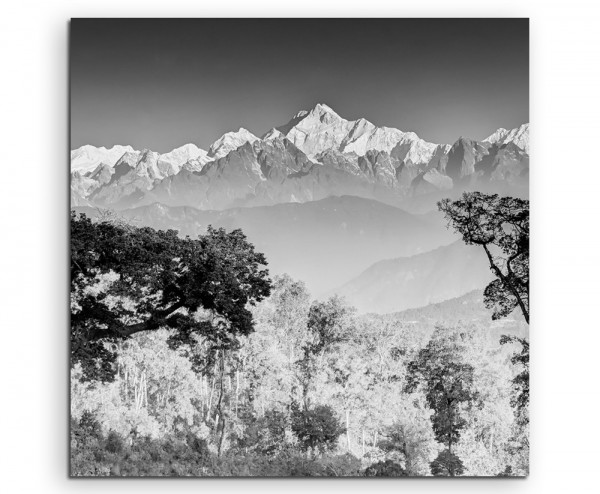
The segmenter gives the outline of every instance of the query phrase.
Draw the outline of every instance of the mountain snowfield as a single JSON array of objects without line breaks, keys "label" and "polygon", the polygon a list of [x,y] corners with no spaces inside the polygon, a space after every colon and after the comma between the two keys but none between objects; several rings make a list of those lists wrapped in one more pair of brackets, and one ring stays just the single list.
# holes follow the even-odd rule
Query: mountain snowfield
[{"label": "mountain snowfield", "polygon": [[340,293],[362,312],[391,312],[442,301],[485,286],[490,273],[480,252],[452,242],[456,239],[437,211],[436,201],[446,197],[457,198],[465,189],[527,197],[529,174],[529,124],[498,130],[482,141],[461,137],[453,143],[436,144],[425,141],[416,134],[389,127],[378,127],[364,119],[346,120],[325,104],[317,104],[313,109],[300,111],[285,125],[273,127],[260,138],[243,128],[226,133],[205,150],[191,143],[162,154],[149,149],[137,150],[126,144],[109,148],[87,145],[71,151],[71,207],[93,216],[101,208],[113,209],[136,224],[163,229],[172,228],[193,236],[204,233],[209,225],[228,229],[241,228],[258,250],[266,254],[271,275],[287,273],[304,281],[314,297]]}]

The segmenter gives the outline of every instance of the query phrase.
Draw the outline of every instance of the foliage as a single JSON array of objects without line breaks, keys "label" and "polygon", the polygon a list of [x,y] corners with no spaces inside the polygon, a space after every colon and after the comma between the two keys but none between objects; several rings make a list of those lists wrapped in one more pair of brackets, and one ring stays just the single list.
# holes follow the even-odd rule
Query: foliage
[{"label": "foliage", "polygon": [[108,452],[113,453],[118,453],[122,452],[123,448],[123,441],[120,435],[114,431],[110,431],[106,439],[106,443],[105,448]]},{"label": "foliage", "polygon": [[128,443],[116,432],[110,431],[106,437],[101,434],[91,440],[81,441],[82,430],[89,426],[75,419],[71,430],[72,446],[71,475],[76,476],[263,476],[269,477],[290,476],[360,476],[360,461],[350,454],[332,455],[326,454],[319,458],[308,458],[291,448],[283,448],[273,456],[265,456],[259,452],[232,451],[220,457],[209,451],[204,440],[199,440],[194,435],[180,436],[171,434],[159,439],[140,438]]},{"label": "foliage", "polygon": [[414,476],[428,475],[430,471],[429,465],[439,451],[440,447],[436,442],[434,433],[431,426],[431,420],[432,411],[428,408],[422,395],[415,393],[406,396],[406,400],[401,403],[399,411],[393,424],[384,428],[381,439],[378,444],[379,448],[386,453],[386,458],[401,461],[407,475]]},{"label": "foliage", "polygon": [[521,351],[514,354],[511,358],[512,365],[517,365],[521,367],[521,371],[516,375],[512,381],[515,389],[515,396],[512,403],[517,409],[520,412],[526,411],[529,403],[529,343],[526,339],[513,336],[502,335],[500,342],[502,345],[516,342],[521,345]]},{"label": "foliage", "polygon": [[237,437],[237,446],[245,451],[252,450],[264,455],[273,455],[277,453],[285,443],[286,439],[286,431],[289,426],[289,421],[287,416],[282,412],[275,410],[268,410],[263,417],[252,417],[246,420],[243,435]]},{"label": "foliage", "polygon": [[505,473],[508,472],[514,475],[527,475],[529,471],[528,459],[529,455],[529,414],[528,410],[529,402],[529,343],[526,339],[509,336],[503,336],[501,340],[501,344],[517,343],[521,344],[521,351],[513,354],[510,361],[520,369],[512,380],[513,392],[511,403],[515,408],[515,420],[512,426],[512,434],[507,443],[507,450],[510,456],[509,460],[511,464],[506,467]]},{"label": "foliage", "polygon": [[86,411],[79,420],[71,418],[71,474],[75,476],[92,476],[103,475],[102,467],[98,464],[96,452],[101,448],[103,437],[101,426],[92,413]]},{"label": "foliage", "polygon": [[349,337],[354,309],[345,304],[344,300],[335,296],[324,302],[314,301],[310,307],[306,323],[306,334],[302,348],[302,358],[297,361],[297,371],[296,378],[302,393],[301,397],[303,405],[307,410],[310,406],[309,396],[311,389],[316,387],[316,378],[326,378],[326,356],[337,349],[337,347]]},{"label": "foliage", "polygon": [[199,392],[202,386],[202,381],[197,374],[193,372],[191,362],[179,351],[170,349],[167,338],[174,332],[162,329],[153,332],[137,334],[121,344],[116,361],[117,372],[113,383],[101,386],[96,383],[80,383],[81,369],[78,364],[73,371],[71,397],[72,415],[76,417],[86,411],[94,412],[101,423],[125,436],[133,434],[157,437],[178,427],[193,425],[199,402],[203,397]]},{"label": "foliage", "polygon": [[459,457],[452,453],[449,449],[444,449],[431,464],[431,471],[434,476],[453,476],[462,475],[464,472],[463,464]]},{"label": "foliage", "polygon": [[308,316],[308,328],[312,336],[311,340],[305,347],[306,351],[315,355],[323,351],[329,350],[333,346],[341,342],[346,338],[350,328],[348,324],[350,318],[354,310],[345,304],[343,300],[339,297],[335,296],[324,302],[315,302],[311,305]]},{"label": "foliage", "polygon": [[401,465],[391,460],[385,460],[373,464],[368,467],[365,471],[365,476],[370,477],[403,477],[407,476],[407,472],[403,469]]},{"label": "foliage", "polygon": [[510,403],[511,395],[511,381],[513,373],[509,361],[509,348],[498,346],[489,349],[489,341],[497,342],[497,340],[486,340],[479,330],[472,334],[469,345],[465,350],[467,359],[474,366],[473,391],[476,397],[471,406],[464,406],[461,413],[466,423],[455,446],[451,449],[462,461],[466,476],[493,476],[510,459],[506,447],[511,437],[511,426],[514,422],[513,410]]},{"label": "foliage", "polygon": [[438,203],[439,210],[443,212],[450,225],[456,231],[461,234],[465,243],[469,245],[481,245],[487,255],[491,269],[496,277],[484,290],[484,300],[487,307],[493,310],[493,319],[499,319],[511,313],[516,307],[520,307],[526,321],[529,322],[529,201],[517,198],[488,195],[478,192],[465,192],[460,200],[454,201],[444,199]]},{"label": "foliage", "polygon": [[436,439],[451,450],[453,444],[457,441],[461,430],[466,426],[466,421],[461,415],[461,404],[470,402],[476,398],[472,388],[474,371],[473,366],[464,362],[464,356],[460,351],[467,334],[459,332],[450,332],[447,328],[439,327],[427,346],[419,352],[417,358],[409,363],[408,368],[407,391],[414,391],[419,384],[424,387],[427,403],[435,411],[431,419]]},{"label": "foliage", "polygon": [[338,438],[345,430],[341,425],[334,412],[328,405],[319,405],[311,409],[299,409],[295,406],[292,410],[292,430],[299,440],[300,446],[304,451],[311,450],[327,451],[333,448]]},{"label": "foliage", "polygon": [[[163,231],[126,226],[113,222],[93,222],[83,214],[71,212],[71,345],[72,365],[81,362],[84,380],[111,381],[115,375],[115,353],[104,343],[121,341],[139,332],[152,331],[164,326],[176,329],[174,340],[181,344],[195,344],[192,335],[199,334],[227,347],[238,335],[247,335],[255,329],[248,306],[262,300],[271,293],[265,257],[256,251],[239,229],[229,232],[209,227],[207,234],[196,239],[180,239],[174,230]],[[208,312],[208,317],[199,318],[195,315],[200,308]]]}]

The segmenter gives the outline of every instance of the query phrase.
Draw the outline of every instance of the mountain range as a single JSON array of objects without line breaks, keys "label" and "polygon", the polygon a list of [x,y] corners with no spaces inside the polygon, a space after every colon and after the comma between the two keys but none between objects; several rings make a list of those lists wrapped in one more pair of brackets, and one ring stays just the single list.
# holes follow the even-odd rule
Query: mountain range
[{"label": "mountain range", "polygon": [[511,130],[501,128],[482,141],[461,137],[454,144],[436,144],[425,141],[416,134],[389,127],[378,127],[365,119],[347,121],[326,104],[317,104],[312,110],[299,112],[285,125],[273,128],[260,138],[243,128],[223,135],[205,151],[192,144],[186,144],[168,153],[160,154],[149,149],[135,150],[130,146],[117,145],[109,149],[87,145],[71,152],[71,186],[72,204],[123,209],[159,203],[171,206],[190,206],[202,209],[227,209],[233,207],[272,205],[287,202],[308,202],[333,196],[352,195],[401,206],[418,196],[478,187],[514,189],[518,195],[526,194],[529,164],[528,123]]}]

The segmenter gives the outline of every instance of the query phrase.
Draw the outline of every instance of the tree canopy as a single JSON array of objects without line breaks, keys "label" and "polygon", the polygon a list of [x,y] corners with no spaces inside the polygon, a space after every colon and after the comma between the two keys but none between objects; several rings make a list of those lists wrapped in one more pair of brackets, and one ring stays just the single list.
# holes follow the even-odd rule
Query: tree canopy
[{"label": "tree canopy", "polygon": [[248,335],[255,328],[249,307],[269,296],[271,286],[264,255],[256,252],[240,229],[229,232],[209,227],[206,234],[196,239],[180,238],[175,230],[159,231],[106,221],[94,222],[84,214],[71,212],[71,345],[72,365],[81,362],[85,378],[95,380],[111,380],[114,376],[114,356],[105,343],[126,339],[137,332],[156,330],[161,327],[176,328],[174,338],[180,343],[193,343],[192,334],[201,334],[224,346],[230,345],[237,335]]},{"label": "tree canopy", "polygon": [[450,476],[459,475],[463,466],[452,450],[467,422],[463,416],[464,406],[475,400],[476,394],[473,388],[474,367],[465,361],[465,345],[466,333],[450,331],[448,328],[438,327],[426,347],[420,350],[416,358],[408,364],[408,372],[406,384],[406,390],[410,392],[416,390],[418,386],[422,386],[429,406],[434,412],[431,419],[434,434],[438,441],[448,449],[441,453],[431,466],[433,475],[443,475],[444,467]]},{"label": "tree canopy", "polygon": [[500,197],[496,194],[488,195],[478,192],[465,192],[459,200],[444,199],[438,203],[439,210],[443,212],[451,227],[462,235],[464,242],[469,245],[481,245],[484,249],[489,261],[491,269],[496,277],[484,290],[484,299],[486,306],[494,311],[492,318],[497,319],[507,316],[516,308],[520,308],[527,323],[529,323],[529,200],[509,197]]}]

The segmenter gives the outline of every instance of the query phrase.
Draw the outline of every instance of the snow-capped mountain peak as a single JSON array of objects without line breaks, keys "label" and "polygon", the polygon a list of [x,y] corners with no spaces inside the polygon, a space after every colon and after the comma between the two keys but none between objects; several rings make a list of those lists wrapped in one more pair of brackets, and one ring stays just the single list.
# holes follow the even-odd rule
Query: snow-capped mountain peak
[{"label": "snow-capped mountain peak", "polygon": [[336,117],[341,118],[332,108],[327,105],[323,103],[317,103],[313,109],[310,113],[315,114],[321,115],[326,114],[330,114],[336,116]]},{"label": "snow-capped mountain peak", "polygon": [[71,151],[71,171],[80,171],[84,173],[94,170],[102,163],[112,166],[127,152],[136,152],[130,145],[115,145],[111,148],[101,147],[97,147],[90,145],[85,145]]},{"label": "snow-capped mountain peak", "polygon": [[525,123],[518,127],[510,130],[500,128],[491,135],[486,138],[483,142],[500,145],[506,144],[512,142],[529,154],[529,123]]},{"label": "snow-capped mountain peak", "polygon": [[206,151],[198,147],[192,143],[188,143],[176,148],[169,152],[160,155],[160,159],[177,165],[179,166],[189,160],[198,158],[199,157],[208,155]]},{"label": "snow-capped mountain peak", "polygon": [[252,143],[260,139],[246,129],[240,127],[238,131],[225,133],[225,134],[211,145],[208,152],[208,157],[216,159],[226,156],[230,152],[236,149],[247,142]]},{"label": "snow-capped mountain peak", "polygon": [[325,114],[330,114],[336,117],[341,118],[331,107],[324,103],[318,103],[310,110],[302,110],[297,113],[293,116],[292,120],[296,120],[311,116],[315,117],[319,117]]},{"label": "snow-capped mountain peak", "polygon": [[158,159],[158,165],[165,176],[173,175],[179,172],[186,163],[193,162],[193,169],[201,168],[209,159],[206,151],[198,147],[195,144],[189,143],[174,149],[168,153],[161,154]]},{"label": "snow-capped mountain peak", "polygon": [[436,144],[429,143],[421,139],[413,132],[403,132],[394,128],[376,126],[364,118],[354,121],[349,121],[343,118],[330,107],[323,103],[319,103],[311,110],[298,113],[289,123],[278,128],[288,139],[309,156],[313,158],[321,153],[332,149],[345,153],[353,152],[362,157],[370,150],[390,152],[399,145],[404,145],[400,151],[401,159],[409,159],[414,163],[425,163],[430,160],[436,148]]},{"label": "snow-capped mountain peak", "polygon": [[509,131],[506,129],[501,127],[497,129],[494,133],[487,137],[483,142],[487,142],[491,144],[495,144],[501,141],[505,138]]}]

